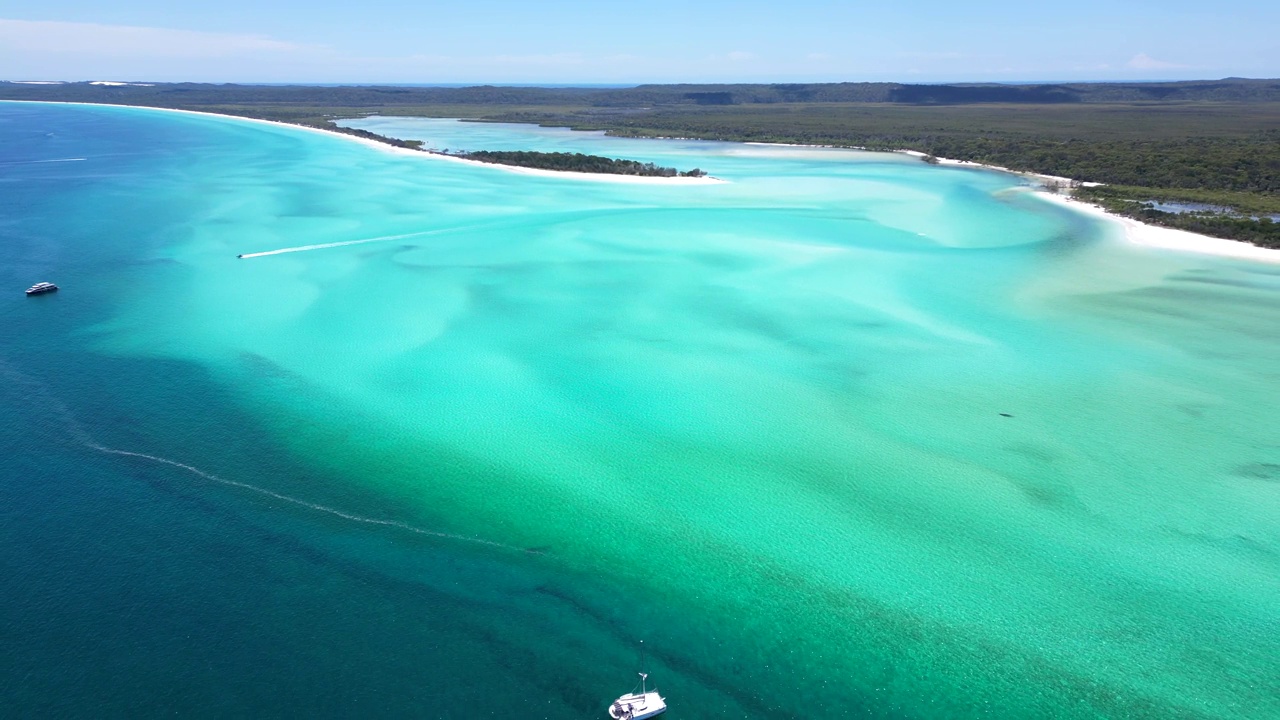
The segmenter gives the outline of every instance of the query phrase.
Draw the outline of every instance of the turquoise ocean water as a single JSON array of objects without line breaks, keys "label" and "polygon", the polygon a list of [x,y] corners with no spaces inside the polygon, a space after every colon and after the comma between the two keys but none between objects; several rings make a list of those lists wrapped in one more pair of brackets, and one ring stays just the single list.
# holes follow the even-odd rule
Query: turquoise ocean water
[{"label": "turquoise ocean water", "polygon": [[[0,705],[17,716],[599,717],[643,664],[671,704],[670,717],[1280,717],[1280,266],[1133,248],[1110,226],[1037,199],[1003,173],[928,166],[906,156],[708,142],[624,140],[557,129],[374,117],[353,124],[443,148],[572,150],[709,170],[725,184],[633,185],[534,176],[386,152],[337,137],[246,122],[135,109],[0,103],[0,565]],[[27,299],[19,291],[41,279],[61,284],[59,294]],[[354,241],[360,243],[237,259],[235,255]]]}]

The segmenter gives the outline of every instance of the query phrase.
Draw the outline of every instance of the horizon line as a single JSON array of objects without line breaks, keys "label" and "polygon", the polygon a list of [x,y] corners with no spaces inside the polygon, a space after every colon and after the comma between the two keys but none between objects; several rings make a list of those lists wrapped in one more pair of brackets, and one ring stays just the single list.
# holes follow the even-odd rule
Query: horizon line
[{"label": "horizon line", "polygon": [[13,84],[68,84],[121,83],[134,86],[190,84],[211,85],[233,85],[275,87],[300,86],[323,87],[429,87],[452,88],[483,87],[576,88],[622,89],[651,85],[827,85],[850,84],[947,85],[1042,85],[1065,84],[1145,84],[1191,82],[1252,81],[1280,80],[1280,78],[1229,76],[1225,77],[1120,78],[1100,80],[1081,79],[1065,80],[922,80],[913,81],[891,80],[736,80],[724,81],[708,80],[588,82],[552,81],[545,82],[461,81],[416,82],[408,81],[279,81],[215,80],[93,79],[3,79],[0,83]]}]

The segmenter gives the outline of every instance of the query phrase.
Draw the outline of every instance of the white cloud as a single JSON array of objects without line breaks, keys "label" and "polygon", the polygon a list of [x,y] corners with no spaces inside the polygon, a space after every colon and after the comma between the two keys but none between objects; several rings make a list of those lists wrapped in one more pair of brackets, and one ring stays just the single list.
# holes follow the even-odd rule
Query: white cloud
[{"label": "white cloud", "polygon": [[302,45],[258,35],[217,33],[160,28],[86,23],[0,19],[0,45],[8,51],[18,51],[23,53],[91,56],[99,58],[147,57],[152,58],[215,58],[267,53],[274,55],[317,50],[317,46]]},{"label": "white cloud", "polygon": [[755,55],[749,52],[741,51],[734,51],[729,53],[724,57],[733,62],[742,62],[751,60],[755,58]]},{"label": "white cloud", "polygon": [[814,52],[806,55],[805,59],[812,62],[825,62],[833,59],[833,56],[827,53]]},{"label": "white cloud", "polygon": [[1184,68],[1186,66],[1153,58],[1145,53],[1139,53],[1129,60],[1127,67],[1134,69],[1148,70],[1157,69],[1167,69]]}]

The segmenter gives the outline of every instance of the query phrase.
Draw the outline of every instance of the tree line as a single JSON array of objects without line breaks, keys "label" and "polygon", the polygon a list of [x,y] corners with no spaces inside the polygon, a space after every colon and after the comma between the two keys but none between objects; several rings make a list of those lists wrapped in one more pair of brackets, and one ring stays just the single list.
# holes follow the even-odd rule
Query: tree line
[{"label": "tree line", "polygon": [[671,177],[700,177],[706,174],[701,168],[680,172],[676,168],[659,166],[654,163],[577,153],[525,151],[470,151],[447,153],[453,156],[482,162],[548,170],[638,176]]}]

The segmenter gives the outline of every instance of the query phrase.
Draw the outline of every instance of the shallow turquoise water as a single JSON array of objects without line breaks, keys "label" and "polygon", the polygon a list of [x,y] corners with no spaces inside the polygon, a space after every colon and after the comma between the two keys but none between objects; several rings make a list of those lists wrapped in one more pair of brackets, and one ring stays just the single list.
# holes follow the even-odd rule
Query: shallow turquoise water
[{"label": "shallow turquoise water", "polygon": [[[681,141],[629,141],[564,130],[373,117],[358,126],[447,148],[571,150],[707,169],[727,184],[651,186],[532,176],[384,152],[340,138],[235,121],[126,109],[0,104],[0,274],[15,290],[47,278],[65,287],[57,296],[0,300],[0,471],[4,637],[0,692],[12,708],[73,715],[140,713],[594,717],[633,681],[639,640],[674,717],[1280,716],[1280,442],[1276,438],[1280,267],[1130,248],[1108,227],[1037,200],[1000,173],[926,166],[905,156]],[[359,244],[236,260],[235,255],[351,241]]]}]

